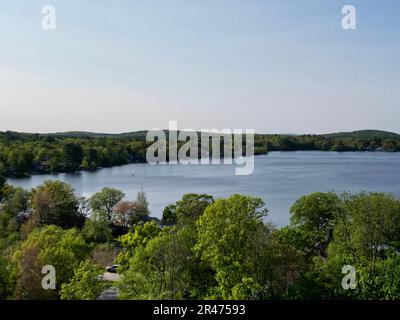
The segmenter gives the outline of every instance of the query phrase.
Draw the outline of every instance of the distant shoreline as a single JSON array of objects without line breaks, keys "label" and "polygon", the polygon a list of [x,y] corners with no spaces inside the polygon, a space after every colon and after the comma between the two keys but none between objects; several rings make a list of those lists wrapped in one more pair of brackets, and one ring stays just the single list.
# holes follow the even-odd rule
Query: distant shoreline
[{"label": "distant shoreline", "polygon": [[[24,179],[29,178],[32,176],[48,175],[69,174],[78,174],[88,172],[96,172],[103,169],[107,169],[129,165],[134,164],[147,164],[147,162],[131,162],[123,164],[106,167],[100,167],[92,169],[80,169],[76,171],[43,171],[31,172],[30,174],[18,176],[11,176],[7,175],[6,178],[17,179]],[[338,153],[396,153],[400,151],[390,152],[392,151],[375,150],[371,150],[349,151],[343,151],[321,150],[276,150],[271,152],[324,152],[329,153],[333,152]],[[262,154],[255,154],[255,157],[261,156],[265,155],[266,156],[269,152]]]},{"label": "distant shoreline", "polygon": [[[0,174],[9,177],[25,177],[33,174],[64,173],[72,173],[83,170],[89,171],[131,163],[147,163],[146,154],[148,148],[154,141],[146,141],[146,131],[141,131],[116,135],[108,135],[85,132],[74,132],[54,134],[33,134],[9,132],[0,132]],[[356,151],[375,151],[400,152],[400,135],[395,133],[376,130],[363,130],[345,133],[338,133],[323,135],[284,135],[254,134],[254,155],[266,154],[271,151],[337,151],[341,152]],[[178,149],[187,142],[181,141],[177,145]],[[224,156],[224,148],[220,148],[220,156]],[[224,135],[219,133],[222,142]],[[170,132],[166,132],[167,137]]]}]

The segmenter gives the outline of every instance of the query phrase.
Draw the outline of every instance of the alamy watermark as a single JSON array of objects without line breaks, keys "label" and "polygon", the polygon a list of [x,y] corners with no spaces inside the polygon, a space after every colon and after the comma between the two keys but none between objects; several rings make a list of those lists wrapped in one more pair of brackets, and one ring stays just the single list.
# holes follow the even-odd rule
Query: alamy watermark
[{"label": "alamy watermark", "polygon": [[56,271],[54,266],[50,265],[45,265],[44,267],[43,265],[41,272],[42,274],[46,274],[42,279],[42,280],[41,284],[43,289],[47,290],[52,289],[52,290],[56,289]]},{"label": "alamy watermark", "polygon": [[[254,129],[246,129],[244,133],[242,129],[234,129],[233,131],[229,129],[203,129],[198,132],[192,129],[185,129],[178,131],[177,121],[169,121],[168,140],[164,130],[158,129],[154,129],[147,132],[146,140],[152,142],[146,153],[146,159],[149,164],[180,164],[184,165],[191,164],[200,164],[204,165],[211,164],[236,164],[235,175],[249,175],[253,173],[254,169]],[[181,145],[178,151],[178,145],[181,141]]]},{"label": "alamy watermark", "polygon": [[344,274],[346,274],[343,278],[341,283],[344,290],[352,289],[352,290],[356,289],[357,284],[356,281],[356,271],[354,266],[349,265],[345,265],[344,267],[343,265],[342,272]]},{"label": "alamy watermark", "polygon": [[42,16],[41,25],[44,31],[45,30],[56,30],[57,26],[56,21],[56,10],[54,6],[50,5],[46,5],[42,7],[41,12]]},{"label": "alamy watermark", "polygon": [[356,21],[357,23],[356,16],[356,8],[352,5],[347,5],[343,6],[341,11],[342,15],[344,15],[341,21],[341,25],[344,30],[356,30]]}]

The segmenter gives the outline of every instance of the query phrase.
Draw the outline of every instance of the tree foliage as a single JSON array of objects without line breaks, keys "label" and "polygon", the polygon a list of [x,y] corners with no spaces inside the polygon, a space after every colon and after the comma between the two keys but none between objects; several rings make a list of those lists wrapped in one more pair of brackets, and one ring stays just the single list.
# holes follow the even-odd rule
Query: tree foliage
[{"label": "tree foliage", "polygon": [[[14,271],[17,275],[17,280],[15,294],[17,298],[26,299],[36,299],[40,298],[49,299],[57,299],[61,284],[69,282],[73,275],[75,269],[88,255],[90,251],[88,246],[77,229],[64,230],[55,226],[47,226],[33,231],[26,240],[20,243],[12,255],[11,260],[15,269]],[[42,267],[47,265],[55,266],[56,274],[56,290],[46,290],[42,288],[41,283],[43,276],[41,272]]]},{"label": "tree foliage", "polygon": [[99,296],[102,291],[106,289],[109,285],[103,281],[100,277],[103,272],[103,270],[100,266],[94,265],[89,261],[91,260],[87,260],[80,263],[78,267],[74,270],[74,274],[70,282],[62,284],[62,287],[60,293],[61,299],[66,300],[95,300]]},{"label": "tree foliage", "polygon": [[[291,207],[291,224],[278,229],[264,221],[268,210],[260,198],[235,194],[231,197],[214,200],[212,196],[201,194],[188,194],[164,210],[163,226],[150,219],[135,219],[139,216],[147,217],[148,205],[144,193],[134,201],[123,200],[123,193],[117,190],[102,190],[96,196],[90,217],[85,213],[86,201],[78,200],[69,186],[61,182],[47,181],[42,185],[29,191],[7,185],[3,186],[3,197],[0,207],[0,298],[29,299],[95,299],[106,286],[99,276],[103,270],[95,264],[107,265],[116,263],[121,277],[118,287],[121,299],[400,299],[400,200],[393,195],[365,192],[354,194],[314,193],[299,198]],[[56,290],[44,290],[41,284],[44,275],[41,271],[44,265],[53,265],[56,271]],[[341,268],[349,265],[355,268],[356,288],[347,290],[341,286],[344,276]],[[113,228],[122,226],[125,234],[116,239]],[[83,229],[75,228],[77,217],[85,221]]]},{"label": "tree foliage", "polygon": [[107,242],[111,241],[112,235],[112,230],[110,226],[110,222],[108,221],[107,217],[104,213],[100,212],[94,212],[86,221],[82,231],[83,231],[83,235],[88,241],[100,243]]},{"label": "tree foliage", "polygon": [[112,188],[105,187],[100,191],[96,193],[89,199],[89,203],[91,208],[93,212],[105,212],[107,215],[109,220],[112,221],[112,214],[114,207],[125,195],[122,191]]},{"label": "tree foliage", "polygon": [[32,209],[34,210],[34,218],[41,224],[53,224],[67,228],[76,226],[80,227],[83,225],[85,218],[79,211],[79,203],[77,198],[74,193],[73,189],[66,183],[59,181],[52,181],[48,180],[32,191],[31,200]]}]

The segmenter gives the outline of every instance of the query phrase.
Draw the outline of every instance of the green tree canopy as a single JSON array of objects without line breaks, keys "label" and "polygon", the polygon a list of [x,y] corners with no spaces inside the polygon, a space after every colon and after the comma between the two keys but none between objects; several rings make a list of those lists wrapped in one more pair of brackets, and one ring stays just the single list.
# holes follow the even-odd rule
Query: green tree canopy
[{"label": "green tree canopy", "polygon": [[70,282],[62,284],[62,288],[60,292],[61,299],[66,300],[95,300],[98,298],[102,291],[106,289],[109,285],[102,280],[101,276],[103,272],[103,268],[99,266],[92,264],[90,260],[86,260],[81,262],[78,267],[74,270],[74,274]]},{"label": "green tree canopy", "polygon": [[318,245],[325,247],[329,244],[333,236],[333,229],[335,225],[335,220],[341,209],[341,200],[335,193],[331,192],[324,193],[320,192],[316,192],[309,195],[300,197],[292,206],[290,210],[291,216],[291,225],[297,231],[300,242],[297,244],[307,251],[311,250]]},{"label": "green tree canopy", "polygon": [[177,223],[186,224],[191,224],[195,223],[198,218],[202,215],[204,211],[208,206],[214,202],[214,198],[210,195],[204,194],[185,194],[182,199],[178,201],[174,204],[168,206],[164,209],[162,218],[163,224],[172,225]]},{"label": "green tree canopy", "polygon": [[48,180],[36,188],[32,190],[31,205],[34,211],[34,216],[40,224],[54,224],[66,228],[75,226],[82,227],[84,222],[85,218],[79,211],[79,202],[70,185],[60,181],[52,181]]},{"label": "green tree canopy", "polygon": [[4,187],[6,182],[4,169],[4,165],[0,162],[0,203],[2,202],[3,198],[3,189]]},{"label": "green tree canopy", "polygon": [[105,187],[101,191],[94,194],[89,200],[89,204],[93,212],[97,212],[102,211],[106,212],[110,222],[112,219],[112,214],[114,206],[126,195],[122,191],[112,188]]},{"label": "green tree canopy", "polygon": [[219,199],[207,208],[204,213],[199,219],[197,223],[198,229],[198,241],[194,248],[201,256],[203,260],[208,262],[215,271],[218,284],[218,288],[217,295],[224,299],[233,298],[233,290],[237,285],[241,285],[242,281],[252,282],[248,279],[254,277],[251,255],[261,249],[256,246],[255,235],[260,235],[266,232],[262,219],[267,214],[267,210],[263,208],[264,204],[261,199],[248,196],[244,196],[236,194],[227,199]]},{"label": "green tree canopy", "polygon": [[[300,297],[315,299],[400,299],[400,235],[400,204],[399,200],[390,195],[379,193],[365,193],[354,194],[356,195],[345,194],[341,196],[342,209],[338,211],[333,231],[333,238],[328,247],[327,258],[315,257],[309,270],[301,275],[297,288]],[[356,290],[344,290],[340,284],[344,276],[341,269],[346,265],[354,266],[356,273]]]},{"label": "green tree canopy", "polygon": [[[88,256],[90,252],[89,247],[77,229],[64,230],[55,226],[49,226],[33,230],[26,240],[19,244],[13,253],[11,260],[15,268],[14,272],[18,275],[15,292],[16,298],[29,299],[55,299],[59,298],[59,291],[61,288],[61,284],[69,282],[74,273],[74,269],[78,267],[81,261],[85,260]],[[56,274],[56,290],[46,290],[42,288],[41,281],[44,275],[41,273],[42,267],[47,265],[55,266]]]},{"label": "green tree canopy", "polygon": [[8,267],[7,262],[4,256],[3,257],[4,253],[0,250],[0,300],[4,300],[8,298],[12,293],[12,289],[11,276],[10,271]]},{"label": "green tree canopy", "polygon": [[120,237],[121,244],[124,248],[122,252],[118,255],[117,262],[121,265],[121,269],[127,269],[129,266],[129,261],[131,257],[135,254],[135,250],[139,247],[145,247],[150,240],[158,236],[162,230],[154,221],[143,223],[139,223],[133,227],[133,231],[126,234]]},{"label": "green tree canopy", "polygon": [[142,190],[137,193],[136,202],[135,200],[136,208],[136,215],[141,216],[146,216],[150,214],[150,210],[149,212],[147,197],[144,191]]},{"label": "green tree canopy", "polygon": [[107,218],[106,214],[101,212],[95,212],[89,217],[91,218],[86,219],[85,224],[83,228],[83,234],[85,238],[89,241],[102,243],[103,242],[109,242],[112,237],[112,230],[110,226],[110,222]]}]

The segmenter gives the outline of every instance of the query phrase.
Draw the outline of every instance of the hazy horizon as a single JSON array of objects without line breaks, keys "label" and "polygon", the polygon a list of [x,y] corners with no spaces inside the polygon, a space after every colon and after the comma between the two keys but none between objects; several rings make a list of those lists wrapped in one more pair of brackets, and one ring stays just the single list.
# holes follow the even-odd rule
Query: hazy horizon
[{"label": "hazy horizon", "polygon": [[[76,132],[77,133],[84,133],[99,134],[114,135],[134,133],[144,131],[155,130],[153,129],[142,129],[138,130],[133,130],[121,132],[111,132],[97,131],[75,130],[60,131],[46,132],[33,132],[23,131],[5,130],[0,130],[0,132],[13,132],[29,134],[55,134],[72,133]],[[400,135],[400,132],[383,130],[377,129],[358,129],[360,130],[340,131],[333,131],[324,133],[306,132],[295,133],[285,132],[279,132],[275,133],[267,132],[255,132],[255,134],[267,134],[290,135],[322,135],[327,134],[348,133],[362,131],[380,131],[398,134]],[[178,128],[178,131],[184,131],[184,128]],[[168,128],[161,128],[161,130],[168,131]],[[195,131],[201,132],[201,129]],[[185,129],[190,129],[189,127]]]},{"label": "hazy horizon", "polygon": [[[78,131],[106,133],[120,133],[168,127],[168,120],[178,120],[179,129],[192,128],[198,130],[205,128],[255,129],[257,133],[319,134],[374,129],[399,133],[400,102],[400,21],[398,17],[400,2],[391,0],[381,2],[300,0],[295,2],[289,0],[211,1],[155,0],[150,3],[141,1],[123,1],[112,3],[105,1],[88,2],[54,0],[50,2],[5,0],[0,3],[0,27],[3,32],[0,44],[0,131],[43,133]],[[341,28],[341,7],[346,4],[352,4],[357,10],[357,30],[346,31]],[[56,8],[57,30],[43,30],[41,8],[49,3]]]}]

